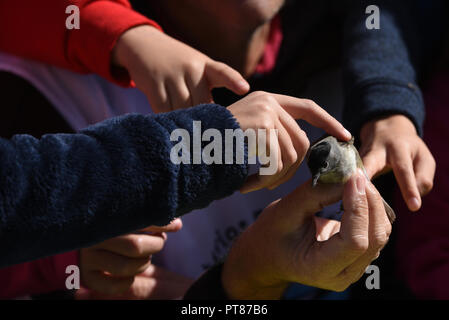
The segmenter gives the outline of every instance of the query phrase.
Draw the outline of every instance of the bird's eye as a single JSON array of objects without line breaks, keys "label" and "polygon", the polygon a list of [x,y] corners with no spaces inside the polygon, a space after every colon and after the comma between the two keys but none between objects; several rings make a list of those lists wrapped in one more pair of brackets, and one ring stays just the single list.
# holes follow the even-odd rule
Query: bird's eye
[{"label": "bird's eye", "polygon": [[326,169],[329,167],[329,163],[327,162],[325,162],[323,168]]}]

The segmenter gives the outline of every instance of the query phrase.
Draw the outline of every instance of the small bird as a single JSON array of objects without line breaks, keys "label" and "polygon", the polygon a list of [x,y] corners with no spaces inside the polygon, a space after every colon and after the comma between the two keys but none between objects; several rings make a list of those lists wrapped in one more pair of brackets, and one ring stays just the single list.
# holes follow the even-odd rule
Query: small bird
[{"label": "small bird", "polygon": [[[354,145],[354,141],[353,137],[349,142],[338,141],[334,136],[328,136],[319,140],[310,147],[307,156],[307,164],[312,174],[312,184],[313,188],[318,183],[345,183],[355,172],[359,168],[364,172],[365,176],[369,179],[359,154]],[[396,216],[392,208],[382,199],[388,217],[391,223],[395,221]]]}]

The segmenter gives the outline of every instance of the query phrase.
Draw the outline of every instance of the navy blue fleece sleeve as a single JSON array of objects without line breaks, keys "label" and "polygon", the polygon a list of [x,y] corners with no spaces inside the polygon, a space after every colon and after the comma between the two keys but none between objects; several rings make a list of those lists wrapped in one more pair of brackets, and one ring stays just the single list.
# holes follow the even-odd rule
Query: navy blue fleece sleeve
[{"label": "navy blue fleece sleeve", "polygon": [[227,109],[217,105],[210,104],[153,116],[133,114],[111,119],[95,125],[75,134],[59,134],[45,135],[39,140],[27,135],[17,135],[10,140],[0,139],[0,267],[22,262],[90,245],[99,241],[151,225],[166,225],[174,218],[195,209],[207,206],[211,201],[230,195],[241,186],[247,175],[247,164],[206,165],[202,164],[173,164],[170,160],[170,150],[178,141],[170,142],[170,135],[173,129],[184,128],[192,135],[192,124],[195,119],[201,121],[202,129],[214,128],[223,133],[225,129],[237,129],[239,125]]},{"label": "navy blue fleece sleeve", "polygon": [[[377,117],[392,114],[402,114],[408,117],[415,125],[420,134],[422,130],[422,125],[424,118],[424,107],[421,93],[416,83],[416,76],[410,52],[419,55],[414,44],[414,35],[412,13],[409,1],[396,0],[392,1],[359,1],[349,0],[346,8],[344,32],[343,72],[346,95],[346,104],[343,116],[343,121],[345,125],[353,134],[358,135],[361,128],[364,123]],[[369,15],[364,12],[369,5],[377,5],[380,10],[380,29],[367,29],[365,22]]]}]

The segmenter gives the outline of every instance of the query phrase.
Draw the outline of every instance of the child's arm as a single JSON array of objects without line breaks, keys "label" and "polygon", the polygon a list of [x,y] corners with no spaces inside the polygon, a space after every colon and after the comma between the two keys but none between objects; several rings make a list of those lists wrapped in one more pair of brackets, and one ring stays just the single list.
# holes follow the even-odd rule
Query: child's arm
[{"label": "child's arm", "polygon": [[218,87],[225,87],[237,94],[241,95],[249,92],[249,85],[240,73],[223,63],[216,61],[187,45],[149,26],[138,26],[127,31],[120,37],[112,52],[112,62],[114,66],[121,67],[125,73],[128,72],[138,88],[146,94],[154,112],[165,112],[204,103],[213,102],[211,90]]},{"label": "child's arm", "polygon": [[[130,85],[130,77],[126,74],[111,74],[111,51],[119,37],[126,31],[136,26],[146,25],[161,29],[156,23],[132,10],[128,0],[110,0],[106,1],[84,0],[25,0],[23,1],[0,1],[0,28],[4,31],[0,33],[0,50],[23,57],[40,61],[82,73],[96,73],[110,80],[122,85]],[[70,16],[66,12],[66,8],[71,5],[77,5],[80,10],[80,29],[74,29],[70,30],[66,28],[66,19]]]},{"label": "child's arm", "polygon": [[[128,115],[108,120],[83,130],[78,134],[65,134],[45,135],[39,140],[27,135],[16,135],[10,140],[0,139],[0,267],[90,245],[115,236],[153,225],[165,225],[175,218],[196,209],[203,208],[214,200],[230,195],[244,184],[247,174],[247,146],[243,139],[236,139],[235,148],[230,151],[226,129],[252,129],[256,131],[272,129],[279,131],[278,139],[259,139],[253,150],[263,151],[269,146],[271,175],[257,175],[247,180],[244,190],[248,192],[266,187],[273,188],[292,176],[307,152],[309,140],[293,119],[303,119],[342,140],[350,140],[350,135],[339,122],[310,100],[260,92],[256,92],[226,108],[212,104],[156,115]],[[192,162],[192,148],[208,129],[214,129],[214,162],[208,164],[204,161],[176,164],[172,157],[173,147],[181,145],[179,134],[188,148],[187,161]],[[202,139],[200,153],[210,154],[209,137]],[[201,133],[194,133],[194,121],[201,121]],[[243,164],[237,164],[238,154],[243,156]],[[215,136],[219,132],[221,139],[215,142]],[[185,129],[182,134],[174,129]]]},{"label": "child's arm", "polygon": [[[428,149],[419,136],[422,131],[422,124],[424,117],[424,106],[420,90],[417,85],[415,70],[412,64],[412,59],[416,54],[416,50],[407,50],[408,45],[413,45],[410,37],[414,38],[413,21],[409,21],[410,15],[410,3],[398,1],[351,1],[345,8],[344,49],[344,59],[343,63],[346,93],[346,104],[344,112],[344,123],[356,135],[360,137],[361,145],[361,155],[370,178],[389,169],[393,170],[407,205],[412,210],[417,210],[421,205],[421,196],[431,190],[435,169],[435,162]],[[378,5],[380,16],[380,29],[367,29],[366,22],[372,12],[364,13],[368,5]]]},{"label": "child's arm", "polygon": [[192,121],[197,120],[201,121],[203,131],[209,128],[218,129],[224,135],[225,128],[236,129],[240,127],[228,109],[215,105],[205,105],[194,108],[155,116],[129,115],[105,121],[83,130],[78,134],[63,134],[45,135],[39,140],[27,135],[16,135],[10,140],[0,139],[0,267],[22,262],[87,246],[118,235],[134,231],[152,225],[166,225],[175,217],[208,205],[212,201],[229,195],[240,187],[246,178],[247,170],[246,164],[218,165],[175,165],[170,159],[171,148],[177,143],[170,140],[170,133],[177,128],[185,128],[192,137]]},{"label": "child's arm", "polygon": [[[163,33],[157,23],[134,11],[127,0],[44,0],[40,1],[27,0],[19,2],[0,2],[0,29],[12,31],[0,33],[0,49],[18,56],[36,60],[82,73],[96,73],[120,85],[127,86],[136,84],[147,96],[154,112],[164,112],[199,104],[212,102],[211,90],[216,87],[226,87],[237,94],[245,94],[249,89],[249,85],[239,73],[225,64],[213,60],[203,54]],[[80,28],[68,30],[66,26],[66,20],[69,16],[65,9],[70,5],[77,5],[80,9]]]}]

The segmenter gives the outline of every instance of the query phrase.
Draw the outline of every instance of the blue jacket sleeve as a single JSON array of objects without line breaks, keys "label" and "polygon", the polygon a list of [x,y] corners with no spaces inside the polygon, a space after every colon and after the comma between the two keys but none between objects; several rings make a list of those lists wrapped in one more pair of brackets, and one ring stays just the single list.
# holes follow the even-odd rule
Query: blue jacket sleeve
[{"label": "blue jacket sleeve", "polygon": [[230,195],[241,186],[247,175],[246,145],[242,145],[245,151],[245,164],[182,164],[176,165],[170,159],[170,151],[177,142],[169,140],[172,130],[183,127],[192,136],[193,120],[201,121],[202,131],[213,127],[223,133],[225,129],[238,129],[239,125],[228,110],[221,106],[210,104],[158,115],[141,115],[133,114],[107,120],[74,134],[59,134],[45,135],[39,140],[27,135],[16,135],[10,140],[0,139],[0,267],[18,263],[90,245],[106,239],[151,225],[165,225],[175,218],[195,209],[207,206],[211,201]]},{"label": "blue jacket sleeve", "polygon": [[[349,0],[346,7],[343,37],[343,70],[346,100],[343,121],[345,125],[353,134],[358,135],[363,124],[375,118],[392,114],[402,114],[408,117],[415,125],[421,135],[424,116],[424,108],[422,96],[417,84],[415,69],[412,62],[418,61],[419,51],[419,44],[415,43],[416,40],[410,2],[401,0],[389,1],[359,1]],[[366,21],[370,14],[365,12],[368,5],[375,5],[379,8],[380,18],[380,29],[367,29]]]}]

